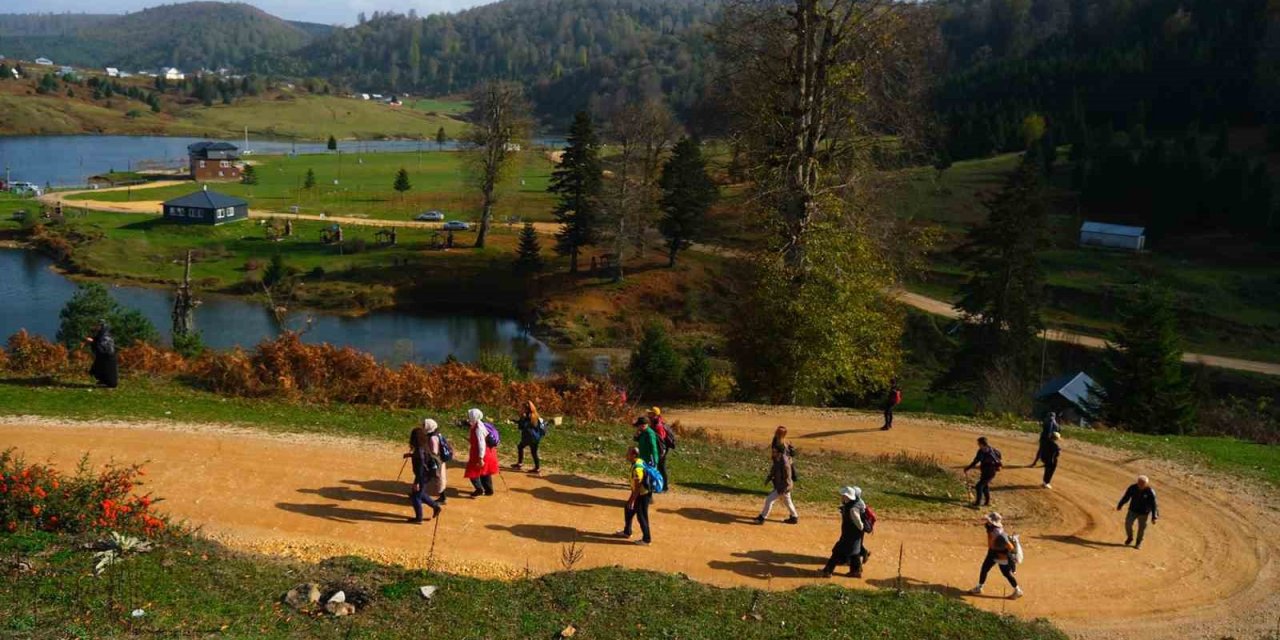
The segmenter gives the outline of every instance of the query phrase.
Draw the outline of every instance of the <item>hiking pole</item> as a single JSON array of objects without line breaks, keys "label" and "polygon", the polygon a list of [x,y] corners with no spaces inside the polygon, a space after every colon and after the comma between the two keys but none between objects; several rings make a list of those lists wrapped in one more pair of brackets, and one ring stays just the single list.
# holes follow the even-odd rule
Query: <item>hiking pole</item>
[{"label": "hiking pole", "polygon": [[431,572],[433,568],[434,556],[434,549],[437,537],[438,537],[438,530],[440,518],[440,514],[436,514],[433,518],[434,522],[432,540],[429,551],[427,562],[427,571]]},{"label": "hiking pole", "polygon": [[404,470],[407,465],[408,459],[406,457],[402,463],[402,466],[397,476],[397,481],[400,481]]}]

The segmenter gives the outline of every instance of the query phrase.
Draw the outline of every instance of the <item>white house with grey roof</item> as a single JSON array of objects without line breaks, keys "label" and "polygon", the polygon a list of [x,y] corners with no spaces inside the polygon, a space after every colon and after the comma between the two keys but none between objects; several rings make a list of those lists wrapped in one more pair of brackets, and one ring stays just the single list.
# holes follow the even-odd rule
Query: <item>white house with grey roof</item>
[{"label": "white house with grey roof", "polygon": [[1087,221],[1081,225],[1079,243],[1081,247],[1095,247],[1121,249],[1133,251],[1143,251],[1145,247],[1145,228]]}]

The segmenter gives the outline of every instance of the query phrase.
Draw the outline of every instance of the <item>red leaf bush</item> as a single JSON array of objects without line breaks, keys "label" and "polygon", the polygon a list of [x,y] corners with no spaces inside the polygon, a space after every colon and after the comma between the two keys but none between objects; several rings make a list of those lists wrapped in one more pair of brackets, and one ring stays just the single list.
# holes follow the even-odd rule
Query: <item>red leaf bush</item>
[{"label": "red leaf bush", "polygon": [[62,345],[53,343],[39,336],[32,336],[24,328],[9,338],[6,345],[7,359],[7,370],[20,375],[50,375],[63,371],[69,365],[67,349]]},{"label": "red leaf bush", "polygon": [[151,535],[163,529],[167,523],[153,511],[154,502],[150,495],[135,495],[143,471],[140,466],[109,466],[97,473],[91,472],[84,460],[73,475],[67,475],[51,467],[37,464],[28,465],[11,450],[0,453],[0,528],[6,531],[35,530],[76,534],[104,530]]}]

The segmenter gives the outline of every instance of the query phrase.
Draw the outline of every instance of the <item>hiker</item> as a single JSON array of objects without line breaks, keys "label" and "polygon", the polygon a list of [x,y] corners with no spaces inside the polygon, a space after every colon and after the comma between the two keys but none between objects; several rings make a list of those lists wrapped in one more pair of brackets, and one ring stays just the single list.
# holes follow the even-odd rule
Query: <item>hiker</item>
[{"label": "hiker", "polygon": [[115,389],[118,385],[118,362],[116,344],[111,334],[109,325],[106,320],[99,320],[95,329],[94,336],[84,338],[95,358],[88,373],[103,387]]},{"label": "hiker", "polygon": [[529,447],[534,467],[530,472],[537,475],[540,471],[539,443],[546,434],[546,426],[539,414],[533,402],[527,401],[517,422],[521,437],[517,450],[518,454],[517,462],[511,467],[515,470],[522,470],[525,448]]},{"label": "hiker", "polygon": [[1046,489],[1052,489],[1051,482],[1057,467],[1061,451],[1061,447],[1059,443],[1061,436],[1059,432],[1053,432],[1047,443],[1042,445],[1040,456],[1043,460],[1044,464],[1044,470],[1042,487]]},{"label": "hiker", "polygon": [[631,468],[630,477],[630,494],[624,510],[625,527],[614,535],[628,540],[632,535],[632,521],[638,519],[642,535],[642,539],[636,542],[640,545],[649,545],[651,541],[651,535],[649,517],[649,510],[652,494],[647,485],[645,466],[638,448],[632,447],[628,449],[627,458]]},{"label": "hiker", "polygon": [[634,423],[636,430],[634,439],[641,459],[656,468],[660,459],[657,434],[650,424],[650,420],[645,416],[640,416]]},{"label": "hiker", "polygon": [[1002,574],[1008,581],[1015,591],[1008,597],[1012,599],[1020,598],[1023,594],[1015,576],[1016,571],[1015,542],[1005,533],[1002,522],[1002,516],[996,512],[991,512],[985,517],[984,522],[987,539],[987,553],[981,568],[979,582],[969,593],[976,595],[981,594],[991,568],[998,565]]},{"label": "hiker", "polygon": [[1028,466],[1035,467],[1038,462],[1044,459],[1044,450],[1054,434],[1061,434],[1061,429],[1056,419],[1056,412],[1049,411],[1042,423],[1042,429],[1039,436],[1039,445],[1034,461]]},{"label": "hiker", "polygon": [[413,482],[410,497],[414,512],[414,517],[407,519],[410,524],[421,524],[423,520],[423,505],[431,506],[433,518],[438,517],[442,509],[438,503],[430,497],[428,490],[432,478],[440,473],[438,461],[431,455],[428,432],[422,425],[411,430],[409,441],[411,451],[403,455],[411,460],[413,471]]},{"label": "hiker", "polygon": [[864,534],[864,523],[862,517],[862,511],[859,507],[861,492],[860,488],[846,486],[839,491],[842,503],[840,507],[841,517],[841,532],[840,537],[832,549],[831,555],[822,571],[823,577],[831,577],[837,565],[847,562],[850,568],[848,577],[862,578],[862,546]]},{"label": "hiker", "polygon": [[966,473],[975,467],[980,469],[980,477],[974,488],[975,492],[975,501],[973,506],[977,507],[990,504],[990,483],[1002,467],[1002,457],[999,451],[989,445],[986,437],[979,437],[977,440],[979,448],[972,462],[964,469]]},{"label": "hiker", "polygon": [[438,462],[438,472],[429,480],[427,490],[428,494],[438,496],[435,501],[440,505],[446,504],[445,491],[447,487],[447,465],[452,459],[452,450],[444,436],[439,430],[437,422],[430,418],[423,420],[423,427],[427,434],[429,454]]},{"label": "hiker", "polygon": [[1151,488],[1147,475],[1137,476],[1136,482],[1128,488],[1116,508],[1117,512],[1128,503],[1128,510],[1125,521],[1126,539],[1124,545],[1128,545],[1135,542],[1133,527],[1136,520],[1138,528],[1134,549],[1141,549],[1149,517],[1152,525],[1158,520],[1158,511],[1155,491]]},{"label": "hiker", "polygon": [[473,408],[468,411],[470,448],[468,461],[464,476],[470,481],[474,489],[472,497],[489,496],[494,495],[492,476],[500,471],[495,442],[492,447],[487,440],[491,437],[488,425],[483,422],[483,414],[479,409]]},{"label": "hiker", "polygon": [[883,411],[885,420],[881,430],[890,430],[893,425],[893,420],[894,416],[893,411],[896,406],[901,403],[902,395],[896,377],[891,379],[890,386],[883,404]]},{"label": "hiker", "polygon": [[768,517],[775,502],[780,496],[787,507],[790,517],[785,520],[785,524],[798,524],[798,515],[791,497],[794,481],[792,458],[795,449],[786,441],[787,430],[786,426],[779,426],[776,430],[770,447],[771,457],[771,470],[766,482],[772,483],[773,489],[766,498],[761,513],[755,518],[756,524],[763,524]]},{"label": "hiker", "polygon": [[657,437],[658,447],[658,462],[656,466],[662,476],[667,487],[671,487],[671,481],[667,469],[666,463],[670,451],[676,449],[676,442],[674,433],[666,424],[662,417],[660,407],[654,406],[649,409],[647,416],[650,425]]}]

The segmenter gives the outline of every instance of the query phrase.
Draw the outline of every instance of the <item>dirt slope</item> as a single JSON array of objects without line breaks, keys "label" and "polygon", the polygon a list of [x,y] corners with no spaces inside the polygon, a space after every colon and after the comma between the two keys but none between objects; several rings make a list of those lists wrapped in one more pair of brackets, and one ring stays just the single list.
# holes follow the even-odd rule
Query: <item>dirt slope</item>
[{"label": "dirt slope", "polygon": [[[1081,638],[1205,638],[1260,632],[1273,626],[1279,590],[1280,524],[1273,509],[1184,472],[1174,473],[1148,461],[1070,443],[1051,492],[1038,487],[1040,471],[1014,467],[1001,474],[992,497],[1027,547],[1028,562],[1018,571],[1028,597],[1012,602],[999,599],[1005,587],[997,574],[988,581],[988,596],[973,598],[960,593],[974,584],[984,545],[976,511],[923,521],[882,513],[880,527],[867,543],[876,553],[863,580],[836,579],[850,586],[893,587],[899,544],[904,550],[903,574],[909,587],[934,589],[985,608],[1026,617],[1045,616]],[[69,424],[17,418],[0,421],[0,440],[31,458],[69,466],[87,449],[95,460],[147,461],[149,489],[165,499],[163,509],[238,547],[311,558],[350,552],[420,567],[426,563],[434,528],[404,524],[407,485],[396,481],[400,446],[363,441],[297,436],[277,437],[222,427],[181,425]],[[508,472],[497,482],[498,496],[483,499],[453,498],[440,519],[434,565],[473,574],[503,576],[560,570],[561,546],[575,539],[587,549],[580,567],[616,564],[682,573],[707,583],[781,589],[822,579],[816,575],[839,529],[832,508],[803,507],[798,526],[749,524],[759,507],[757,501],[678,490],[656,501],[654,546],[642,549],[607,536],[621,526],[621,483],[553,473],[538,477]],[[877,417],[782,409],[728,408],[674,413],[673,418],[735,437],[763,442],[775,424],[788,423],[804,456],[819,455],[821,449],[875,453],[905,450],[934,453],[950,465],[967,464],[976,432],[966,427],[905,419],[888,435],[875,430]],[[1113,508],[1124,487],[1141,471],[1153,476],[1164,516],[1140,552],[1122,546],[1121,517]],[[995,441],[1011,465],[1026,464],[1033,452],[1030,439],[999,431]],[[554,435],[544,448],[551,462],[556,457]],[[457,467],[449,474],[454,487],[464,483]]]}]

